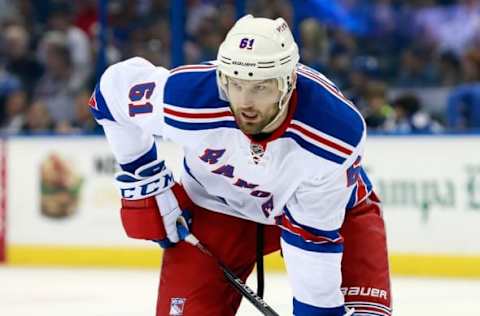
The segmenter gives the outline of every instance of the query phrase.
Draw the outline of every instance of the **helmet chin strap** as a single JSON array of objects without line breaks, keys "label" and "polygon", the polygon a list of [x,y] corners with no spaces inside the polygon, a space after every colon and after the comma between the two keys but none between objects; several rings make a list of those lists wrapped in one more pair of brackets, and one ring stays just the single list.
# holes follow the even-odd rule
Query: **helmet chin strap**
[{"label": "helmet chin strap", "polygon": [[281,106],[279,111],[276,116],[272,119],[272,121],[265,126],[262,130],[261,132],[264,133],[268,133],[272,132],[279,127],[284,120],[287,116],[289,105],[288,107],[288,102],[290,98],[291,93],[289,93],[287,97],[283,98],[284,102],[283,106]]},{"label": "helmet chin strap", "polygon": [[275,117],[262,129],[261,133],[268,133],[272,132],[279,127],[287,115],[289,106],[288,105],[291,95],[293,91],[293,84],[286,79],[282,85],[283,86],[287,85],[286,91],[282,95],[278,103],[279,111]]}]

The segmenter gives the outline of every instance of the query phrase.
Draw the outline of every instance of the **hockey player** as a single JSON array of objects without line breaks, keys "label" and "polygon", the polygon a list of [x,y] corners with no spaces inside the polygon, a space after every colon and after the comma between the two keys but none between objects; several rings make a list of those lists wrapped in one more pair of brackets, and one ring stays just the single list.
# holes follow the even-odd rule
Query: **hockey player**
[{"label": "hockey player", "polygon": [[[235,315],[242,298],[227,282],[215,261],[179,239],[176,224],[183,211],[190,210],[193,220],[190,229],[224,264],[245,280],[255,266],[257,223],[265,223],[265,255],[281,248],[293,294],[293,315],[341,316],[354,307],[359,315],[391,315],[391,296],[384,224],[379,202],[361,165],[365,140],[365,123],[358,111],[325,76],[299,63],[298,49],[288,26],[281,17],[275,20],[245,16],[234,25],[219,48],[217,61],[210,63],[184,66],[168,71],[140,58],[133,58],[107,68],[90,99],[91,111],[103,129],[122,170],[115,178],[122,197],[121,220],[129,237],[157,241],[166,248],[163,257],[156,315],[201,315],[218,316]],[[176,182],[162,158],[163,150],[154,135],[179,144],[184,148],[183,175]]]}]

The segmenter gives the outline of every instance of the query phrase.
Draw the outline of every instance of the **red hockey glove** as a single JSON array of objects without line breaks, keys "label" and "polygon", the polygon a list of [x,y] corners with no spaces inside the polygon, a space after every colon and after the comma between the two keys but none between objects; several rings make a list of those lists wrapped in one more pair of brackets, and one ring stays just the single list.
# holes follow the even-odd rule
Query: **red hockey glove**
[{"label": "red hockey glove", "polygon": [[178,218],[182,213],[177,197],[182,200],[182,204],[186,206],[188,199],[183,189],[180,185],[174,183],[172,174],[164,165],[163,161],[155,161],[141,168],[133,174],[126,172],[120,172],[116,178],[122,197],[121,217],[123,226],[128,236],[132,238],[144,239],[157,241],[162,245],[163,240],[166,246],[179,241],[176,225]]}]

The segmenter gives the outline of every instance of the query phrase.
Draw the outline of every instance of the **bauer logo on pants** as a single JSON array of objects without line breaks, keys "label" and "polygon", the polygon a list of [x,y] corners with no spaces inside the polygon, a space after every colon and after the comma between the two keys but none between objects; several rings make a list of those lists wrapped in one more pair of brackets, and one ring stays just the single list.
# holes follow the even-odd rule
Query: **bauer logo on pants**
[{"label": "bauer logo on pants", "polygon": [[172,316],[179,316],[183,315],[184,307],[186,300],[186,298],[171,298],[170,311],[169,315]]}]

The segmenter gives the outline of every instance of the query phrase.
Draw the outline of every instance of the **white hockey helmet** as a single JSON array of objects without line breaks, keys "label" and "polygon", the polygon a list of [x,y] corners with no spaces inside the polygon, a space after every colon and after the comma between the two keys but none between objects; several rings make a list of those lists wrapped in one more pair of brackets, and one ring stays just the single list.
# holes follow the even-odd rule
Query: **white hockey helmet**
[{"label": "white hockey helmet", "polygon": [[286,22],[282,17],[274,20],[266,18],[255,18],[251,15],[246,15],[236,22],[219,48],[217,59],[217,76],[220,86],[224,93],[228,95],[225,89],[227,77],[248,80],[256,80],[277,79],[279,88],[282,93],[279,103],[280,110],[283,107],[285,97],[289,96],[293,88],[293,73],[299,60],[298,47]]}]

